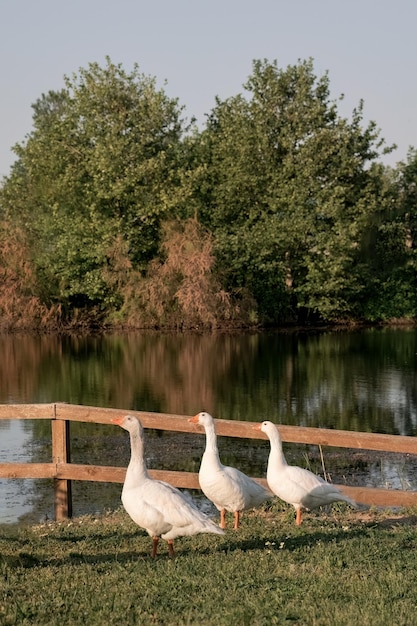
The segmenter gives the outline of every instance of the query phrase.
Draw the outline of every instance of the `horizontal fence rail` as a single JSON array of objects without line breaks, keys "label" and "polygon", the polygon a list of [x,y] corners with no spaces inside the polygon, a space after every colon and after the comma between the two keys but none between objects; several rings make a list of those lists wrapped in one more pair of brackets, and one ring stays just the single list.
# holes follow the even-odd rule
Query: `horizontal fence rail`
[{"label": "horizontal fence rail", "polygon": [[[113,419],[128,414],[137,415],[145,428],[170,431],[204,434],[204,430],[188,422],[188,416],[75,405],[60,403],[44,404],[0,404],[0,420],[21,419],[50,419],[52,426],[52,463],[0,463],[0,478],[21,478],[29,479],[54,478],[55,503],[55,517],[58,521],[72,516],[72,503],[71,480],[123,483],[127,468],[76,464],[70,462],[70,433],[69,426],[71,421],[111,424]],[[417,455],[417,438],[412,437],[283,425],[278,426],[284,442],[319,445],[333,447]],[[417,506],[417,492],[413,491],[338,485],[342,492],[362,504],[381,506]],[[216,419],[216,431],[219,436],[235,437],[246,439],[268,439],[264,433],[253,429],[254,422]],[[199,489],[198,474],[184,471],[149,470],[151,476],[181,488]],[[254,478],[260,483],[266,485],[265,478]]]}]

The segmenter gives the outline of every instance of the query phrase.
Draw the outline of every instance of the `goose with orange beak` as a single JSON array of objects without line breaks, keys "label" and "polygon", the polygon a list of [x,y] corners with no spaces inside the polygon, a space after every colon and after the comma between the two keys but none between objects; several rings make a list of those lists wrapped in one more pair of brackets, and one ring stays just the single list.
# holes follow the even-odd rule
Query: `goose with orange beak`
[{"label": "goose with orange beak", "polygon": [[203,533],[225,534],[218,526],[204,514],[176,488],[169,484],[159,480],[155,480],[150,477],[144,460],[144,437],[143,428],[139,420],[133,414],[111,420],[115,424],[130,432],[131,458],[127,469],[121,497],[123,505],[130,517],[152,537],[152,549],[151,556],[156,558],[159,538],[165,539],[168,543],[169,556],[174,557],[173,540],[178,537]]},{"label": "goose with orange beak", "polygon": [[310,510],[342,500],[354,508],[358,508],[358,504],[346,496],[335,486],[327,482],[310,471],[300,467],[288,465],[282,450],[282,440],[277,426],[270,421],[265,421],[252,428],[264,432],[270,440],[270,451],[267,469],[267,483],[272,492],[281,499],[294,507],[296,511],[296,524],[301,526],[303,509]]},{"label": "goose with orange beak", "polygon": [[206,434],[206,445],[199,471],[199,481],[201,489],[208,499],[212,501],[215,506],[220,512],[220,528],[226,528],[226,511],[234,513],[234,529],[238,530],[240,523],[240,515],[242,511],[257,507],[264,501],[273,497],[272,493],[261,484],[234,467],[225,466],[221,463],[218,450],[214,419],[208,412],[201,412],[188,420],[189,422],[203,426]]}]

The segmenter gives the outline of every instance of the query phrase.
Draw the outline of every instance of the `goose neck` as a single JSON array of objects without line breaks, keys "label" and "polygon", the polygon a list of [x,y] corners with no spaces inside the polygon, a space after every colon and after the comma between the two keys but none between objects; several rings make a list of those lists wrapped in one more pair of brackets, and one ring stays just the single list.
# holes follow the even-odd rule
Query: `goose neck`
[{"label": "goose neck", "polygon": [[217,440],[214,424],[210,424],[210,425],[205,426],[206,438],[206,449],[205,447],[206,452],[213,452],[217,454],[218,453]]},{"label": "goose neck", "polygon": [[278,432],[274,432],[270,434],[271,456],[274,460],[274,462],[283,465],[288,465],[284,455],[282,447],[282,442],[280,436]]},{"label": "goose neck", "polygon": [[144,458],[144,447],[143,440],[138,433],[134,432],[135,433],[130,433],[131,451],[131,457],[130,461],[129,466],[135,468],[136,473],[139,473],[144,476],[148,476],[148,474]]}]

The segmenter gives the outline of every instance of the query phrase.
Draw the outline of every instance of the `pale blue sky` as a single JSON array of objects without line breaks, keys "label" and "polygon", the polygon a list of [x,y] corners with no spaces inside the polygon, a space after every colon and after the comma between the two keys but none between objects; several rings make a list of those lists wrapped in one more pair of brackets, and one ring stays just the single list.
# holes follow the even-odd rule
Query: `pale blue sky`
[{"label": "pale blue sky", "polygon": [[338,110],[348,117],[361,98],[365,101],[365,120],[375,120],[387,142],[398,144],[398,149],[385,161],[393,165],[405,159],[410,145],[417,147],[417,2],[413,0],[286,0],[211,0],[207,2],[190,0],[0,0],[0,176],[7,175],[14,158],[11,148],[16,142],[21,142],[32,129],[32,105],[43,93],[62,88],[64,74],[69,75],[93,61],[104,66],[106,55],[130,72],[135,61],[143,73],[156,77],[159,87],[167,80],[165,91],[185,105],[188,118],[195,114],[200,123],[213,107],[216,94],[223,99],[243,91],[242,85],[251,73],[253,59],[277,60],[281,67],[312,57],[316,74],[320,76],[328,69],[332,94],[335,98],[344,92],[345,100]]}]

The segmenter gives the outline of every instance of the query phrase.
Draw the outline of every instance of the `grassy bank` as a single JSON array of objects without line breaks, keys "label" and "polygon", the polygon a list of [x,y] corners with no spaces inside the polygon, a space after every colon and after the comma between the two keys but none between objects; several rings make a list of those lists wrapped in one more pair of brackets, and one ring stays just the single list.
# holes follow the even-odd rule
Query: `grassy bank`
[{"label": "grassy bank", "polygon": [[356,513],[335,505],[329,513],[308,513],[301,527],[295,527],[293,512],[275,500],[271,507],[244,514],[240,531],[228,530],[224,537],[204,535],[176,540],[176,559],[168,560],[165,542],[160,543],[160,554],[156,560],[149,558],[150,538],[132,522],[122,510],[98,518],[86,517],[62,523],[50,523],[28,528],[0,528],[0,624],[69,625],[85,624],[89,626],[147,624],[182,625],[259,625],[263,624],[342,625],[409,625],[417,622],[417,516],[415,511]]}]

